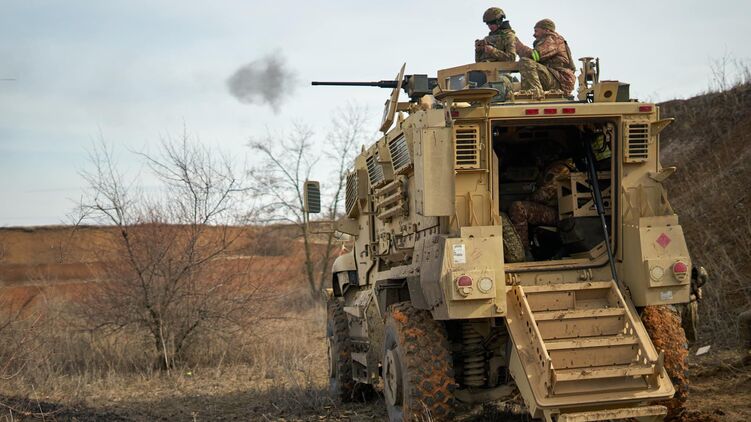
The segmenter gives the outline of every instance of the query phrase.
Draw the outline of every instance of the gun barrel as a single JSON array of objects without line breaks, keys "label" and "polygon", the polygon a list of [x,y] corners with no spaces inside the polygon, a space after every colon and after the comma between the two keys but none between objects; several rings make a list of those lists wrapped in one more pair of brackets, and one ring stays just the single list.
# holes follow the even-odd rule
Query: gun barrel
[{"label": "gun barrel", "polygon": [[331,81],[313,81],[310,83],[314,86],[365,86],[385,88],[393,88],[397,87],[397,81],[391,80],[380,80],[382,81],[364,82],[353,82]]}]

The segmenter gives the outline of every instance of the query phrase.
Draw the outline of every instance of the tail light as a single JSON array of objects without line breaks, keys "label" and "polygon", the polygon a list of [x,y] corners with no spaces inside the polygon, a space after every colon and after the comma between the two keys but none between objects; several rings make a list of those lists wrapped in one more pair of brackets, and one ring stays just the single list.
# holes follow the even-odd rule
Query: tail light
[{"label": "tail light", "polygon": [[473,281],[471,277],[466,275],[461,275],[463,276],[458,277],[456,281],[458,287],[471,287],[473,283]]},{"label": "tail light", "polygon": [[680,281],[684,281],[688,275],[688,265],[682,261],[678,261],[674,263],[672,268],[675,278]]},{"label": "tail light", "polygon": [[462,275],[456,279],[456,283],[459,294],[466,298],[472,291],[473,287],[473,281],[471,277],[466,275]]}]

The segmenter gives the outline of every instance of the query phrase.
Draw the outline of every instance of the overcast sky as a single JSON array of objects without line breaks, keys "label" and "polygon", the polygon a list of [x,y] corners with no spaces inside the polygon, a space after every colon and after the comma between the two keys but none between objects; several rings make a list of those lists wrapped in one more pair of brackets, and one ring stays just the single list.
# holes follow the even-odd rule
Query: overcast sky
[{"label": "overcast sky", "polygon": [[[520,39],[530,45],[533,23],[542,18],[552,18],[570,46],[574,57],[600,56],[604,79],[617,79],[631,83],[633,97],[655,101],[689,97],[706,90],[711,82],[711,63],[727,56],[748,63],[751,56],[750,1],[652,1],[604,2],[582,1],[515,1],[502,4],[483,1],[391,1],[369,2],[339,1],[316,2],[268,1],[65,1],[3,0],[0,15],[0,80],[0,94],[0,226],[59,224],[74,206],[85,185],[78,173],[87,166],[87,151],[100,136],[116,147],[119,155],[127,156],[127,150],[153,149],[162,137],[180,134],[184,127],[203,141],[240,157],[249,152],[245,146],[249,138],[289,127],[293,121],[313,126],[321,143],[333,110],[349,101],[370,107],[375,132],[388,91],[376,88],[310,87],[310,80],[376,80],[393,78],[404,61],[408,72],[434,74],[437,69],[473,62],[473,40],[488,33],[480,18],[487,6],[503,6]],[[283,65],[296,76],[278,88],[295,94],[277,99],[277,111],[268,105],[242,103],[228,92],[227,81],[238,68],[271,55],[284,60]]]}]

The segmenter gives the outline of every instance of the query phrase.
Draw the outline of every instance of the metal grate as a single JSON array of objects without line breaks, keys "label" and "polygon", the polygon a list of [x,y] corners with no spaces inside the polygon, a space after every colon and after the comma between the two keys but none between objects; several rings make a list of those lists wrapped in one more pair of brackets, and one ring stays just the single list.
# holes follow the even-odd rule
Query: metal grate
[{"label": "metal grate", "polygon": [[635,163],[644,162],[648,160],[649,153],[650,133],[649,123],[628,123],[626,126],[626,136],[624,162],[631,163]]},{"label": "metal grate", "polygon": [[397,173],[411,165],[411,159],[405,136],[402,133],[401,135],[393,139],[389,143],[389,149],[392,163],[394,168],[394,172]]},{"label": "metal grate", "polygon": [[358,196],[358,183],[357,170],[350,172],[347,176],[346,183],[345,202],[346,214],[350,215],[356,203]]},{"label": "metal grate", "polygon": [[480,155],[479,126],[461,126],[456,126],[455,133],[455,169],[475,169],[480,167]]},{"label": "metal grate", "polygon": [[368,176],[371,186],[376,186],[384,180],[384,174],[379,155],[377,149],[372,155],[368,157],[366,161]]}]

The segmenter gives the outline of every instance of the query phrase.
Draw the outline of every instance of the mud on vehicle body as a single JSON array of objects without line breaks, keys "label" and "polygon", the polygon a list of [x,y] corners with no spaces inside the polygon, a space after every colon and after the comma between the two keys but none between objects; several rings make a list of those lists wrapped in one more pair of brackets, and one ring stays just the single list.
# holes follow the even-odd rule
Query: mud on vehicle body
[{"label": "mud on vehicle body", "polygon": [[[336,229],[353,236],[353,249],[336,260],[332,273],[330,327],[343,327],[346,316],[348,359],[331,354],[331,363],[353,383],[339,382],[339,396],[350,397],[355,385],[382,384],[390,420],[449,420],[458,403],[480,403],[503,399],[519,391],[532,417],[550,421],[638,419],[659,420],[680,414],[687,387],[677,349],[686,344],[678,312],[669,312],[669,324],[653,326],[656,316],[691,302],[692,264],[678,217],[669,204],[663,182],[676,170],[659,165],[659,134],[672,120],[661,118],[657,105],[630,100],[626,83],[599,80],[599,64],[584,58],[578,99],[570,99],[558,91],[536,96],[520,92],[510,75],[517,70],[514,63],[477,63],[439,71],[436,78],[400,73],[395,80],[367,84],[394,88],[381,125],[384,136],[361,152],[347,176],[345,214]],[[535,203],[545,207],[546,221],[528,214],[527,238],[503,224],[515,203],[533,202],[544,185],[550,198]],[[569,171],[545,179],[545,166],[564,161]],[[411,102],[397,102],[402,87],[410,95]]]}]

